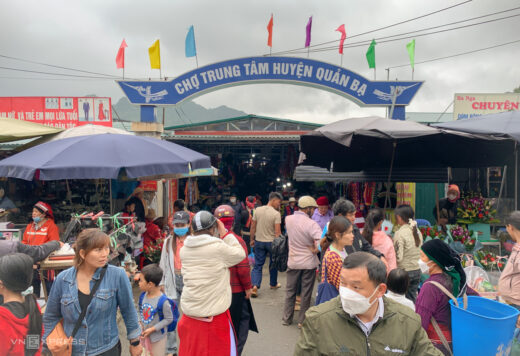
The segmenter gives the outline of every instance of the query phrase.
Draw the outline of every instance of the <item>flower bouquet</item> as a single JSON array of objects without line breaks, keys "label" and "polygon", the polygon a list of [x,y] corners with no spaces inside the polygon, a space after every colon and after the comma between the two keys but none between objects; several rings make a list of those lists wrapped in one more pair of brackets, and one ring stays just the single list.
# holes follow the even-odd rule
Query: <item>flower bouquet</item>
[{"label": "flower bouquet", "polygon": [[487,252],[477,251],[475,254],[475,259],[477,263],[481,265],[484,270],[488,271],[497,270],[501,271],[505,266],[507,259],[504,257],[500,257],[491,252]]},{"label": "flower bouquet", "polygon": [[471,253],[481,248],[480,244],[477,245],[477,240],[472,236],[474,235],[473,231],[470,231],[465,227],[458,225],[453,225],[449,231],[451,237],[453,241],[450,245],[454,250],[460,253],[465,253],[469,252]]},{"label": "flower bouquet", "polygon": [[495,209],[492,208],[491,202],[485,199],[480,195],[468,195],[459,201],[458,212],[458,223],[467,224],[474,224],[481,223],[486,224],[497,223],[500,221],[495,218],[497,213]]},{"label": "flower bouquet", "polygon": [[159,238],[151,243],[150,245],[144,247],[144,257],[154,263],[158,263],[160,262],[162,246],[164,241],[163,239]]},{"label": "flower bouquet", "polygon": [[431,227],[427,226],[420,227],[419,229],[423,237],[424,241],[426,241],[432,239],[439,239],[443,240],[447,237],[446,236],[439,226],[435,225]]}]

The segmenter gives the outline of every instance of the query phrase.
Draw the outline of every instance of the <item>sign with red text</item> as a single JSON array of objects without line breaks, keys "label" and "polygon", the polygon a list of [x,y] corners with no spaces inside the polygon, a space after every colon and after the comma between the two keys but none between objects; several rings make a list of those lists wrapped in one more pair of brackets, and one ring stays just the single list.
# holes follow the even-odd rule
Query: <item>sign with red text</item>
[{"label": "sign with red text", "polygon": [[89,124],[108,126],[112,127],[111,98],[103,97],[0,97],[0,117],[5,117],[38,123],[53,127],[68,128]]},{"label": "sign with red text", "polygon": [[516,111],[520,110],[520,93],[506,93],[502,94],[455,94],[454,103],[454,120],[466,119],[488,114],[497,113],[508,111]]},{"label": "sign with red text", "polygon": [[416,183],[396,183],[397,201],[397,206],[402,205],[408,205],[412,207],[415,212],[415,205]]}]

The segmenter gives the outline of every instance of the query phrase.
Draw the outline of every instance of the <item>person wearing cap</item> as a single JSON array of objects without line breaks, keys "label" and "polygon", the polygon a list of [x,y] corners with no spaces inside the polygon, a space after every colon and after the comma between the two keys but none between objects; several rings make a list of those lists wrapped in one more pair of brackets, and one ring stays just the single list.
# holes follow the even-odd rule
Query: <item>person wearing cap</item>
[{"label": "person wearing cap", "polygon": [[[189,232],[190,215],[187,211],[179,210],[172,215],[173,234],[164,241],[162,248],[159,266],[163,271],[163,276],[160,285],[163,289],[167,297],[174,300],[180,308],[180,301],[184,285],[183,281],[183,277],[181,272],[182,266],[180,255],[180,251]],[[177,354],[178,347],[177,342],[176,331],[168,332],[167,341],[167,355]]]},{"label": "person wearing cap", "polygon": [[179,348],[179,355],[202,355],[223,356],[236,355],[236,343],[231,324],[232,320],[229,311],[232,299],[232,293],[229,268],[241,262],[246,256],[244,249],[233,235],[227,233],[223,223],[214,217],[210,212],[200,211],[193,218],[191,224],[192,234],[187,236],[183,246],[180,251],[184,284],[181,300],[183,314],[178,324]]},{"label": "person wearing cap", "polygon": [[256,208],[252,220],[250,232],[250,245],[254,248],[255,262],[252,272],[252,281],[253,285],[252,292],[252,297],[257,297],[257,290],[261,287],[263,266],[268,254],[270,257],[269,269],[270,279],[270,289],[277,289],[282,286],[278,281],[278,270],[273,266],[272,261],[271,246],[275,238],[281,235],[281,216],[279,211],[282,199],[282,195],[276,191],[269,194],[269,201],[267,205]]},{"label": "person wearing cap", "polygon": [[[434,239],[426,242],[421,246],[420,257],[425,271],[427,267],[430,277],[423,283],[415,303],[415,310],[421,317],[422,326],[426,331],[434,346],[441,350],[445,355],[449,355],[450,351],[443,345],[443,337],[451,347],[451,314],[449,301],[453,298],[458,298],[465,294],[472,295],[477,295],[479,294],[466,285],[466,275],[462,266],[459,255],[444,242],[438,239]],[[436,332],[434,325],[436,322],[440,328],[442,335],[440,335]]]},{"label": "person wearing cap", "polygon": [[[250,300],[252,284],[251,283],[250,268],[247,256],[240,263],[230,268],[230,277],[232,293],[232,301],[229,309],[233,325],[237,339],[237,355],[241,355],[247,339],[249,330],[258,332]],[[221,221],[228,232],[224,237],[231,233],[237,239],[247,255],[247,248],[243,239],[238,235],[233,232],[233,227],[237,220],[234,209],[228,205],[221,205],[215,209],[214,216]]]},{"label": "person wearing cap", "polygon": [[323,230],[329,221],[333,218],[334,214],[329,208],[329,199],[325,196],[317,198],[316,202],[318,205],[318,209],[316,209],[312,216],[312,219],[317,222],[323,232]]},{"label": "person wearing cap", "polygon": [[460,190],[458,186],[454,184],[450,184],[448,188],[447,197],[439,200],[438,211],[436,205],[433,209],[433,214],[436,219],[438,224],[442,226],[449,224],[457,224],[458,202],[460,198]]},{"label": "person wearing cap", "polygon": [[[55,223],[52,209],[50,205],[42,201],[39,201],[34,205],[32,213],[32,222],[28,224],[25,230],[22,241],[25,244],[34,246],[41,245],[50,241],[59,241],[60,239],[58,226]],[[34,272],[33,281],[34,294],[39,297],[40,293],[40,283],[41,283],[39,271],[35,268]],[[47,271],[46,274],[48,279],[47,284],[47,290],[50,291],[51,282],[50,281],[53,277],[54,271]]]},{"label": "person wearing cap", "polygon": [[300,328],[305,318],[305,314],[309,307],[316,278],[316,269],[319,263],[317,255],[318,251],[317,247],[321,238],[322,230],[318,224],[311,217],[318,207],[316,200],[310,196],[301,196],[298,201],[299,210],[295,211],[293,215],[287,217],[286,224],[289,246],[286,295],[282,320],[283,325],[289,325],[293,322],[294,310],[296,299],[298,281],[301,277],[301,298],[299,314],[297,320],[298,326]]},{"label": "person wearing cap", "polygon": [[284,209],[284,213],[283,220],[284,224],[287,217],[293,215],[295,211],[298,211],[297,201],[295,197],[290,197],[287,204]]}]

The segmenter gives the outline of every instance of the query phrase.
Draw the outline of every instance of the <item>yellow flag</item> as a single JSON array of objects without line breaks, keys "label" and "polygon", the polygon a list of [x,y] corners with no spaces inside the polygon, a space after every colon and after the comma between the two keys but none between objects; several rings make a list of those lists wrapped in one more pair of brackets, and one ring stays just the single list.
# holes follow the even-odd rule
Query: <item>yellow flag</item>
[{"label": "yellow flag", "polygon": [[151,68],[154,69],[161,69],[160,54],[160,47],[159,40],[156,40],[154,44],[149,48],[149,53]]}]

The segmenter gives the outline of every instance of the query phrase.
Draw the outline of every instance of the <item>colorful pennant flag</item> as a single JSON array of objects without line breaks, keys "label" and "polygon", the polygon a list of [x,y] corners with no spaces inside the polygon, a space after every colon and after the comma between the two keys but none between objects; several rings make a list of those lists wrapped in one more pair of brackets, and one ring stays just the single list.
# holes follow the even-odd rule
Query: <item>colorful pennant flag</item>
[{"label": "colorful pennant flag", "polygon": [[273,16],[272,14],[269,22],[267,26],[268,34],[268,38],[267,45],[272,48],[272,44],[273,26]]},{"label": "colorful pennant flag", "polygon": [[311,36],[312,20],[312,16],[311,16],[308,21],[307,25],[306,26],[306,35],[305,48],[309,47],[311,42]]},{"label": "colorful pennant flag", "polygon": [[375,68],[376,64],[375,57],[375,51],[376,41],[374,40],[373,39],[366,53],[367,63],[368,61],[369,68]]},{"label": "colorful pennant flag", "polygon": [[346,34],[345,25],[343,24],[337,28],[336,31],[338,31],[341,33],[341,37],[339,47],[339,53],[342,54],[343,54],[343,50],[344,42],[346,38]]},{"label": "colorful pennant flag", "polygon": [[120,47],[116,56],[116,65],[118,69],[124,68],[125,66],[125,61],[124,63],[125,57],[125,48],[127,48],[127,45],[124,39],[123,40],[120,46]]},{"label": "colorful pennant flag", "polygon": [[415,60],[414,62],[415,56],[415,39],[413,39],[409,44],[408,42],[406,46],[409,56],[410,60],[410,64],[413,70],[414,68]]},{"label": "colorful pennant flag", "polygon": [[156,40],[153,45],[149,48],[149,53],[151,68],[154,69],[161,69],[160,52],[160,44],[159,40]]},{"label": "colorful pennant flag", "polygon": [[194,32],[194,26],[192,25],[189,29],[185,41],[185,53],[186,57],[195,57],[196,55],[196,46]]}]

